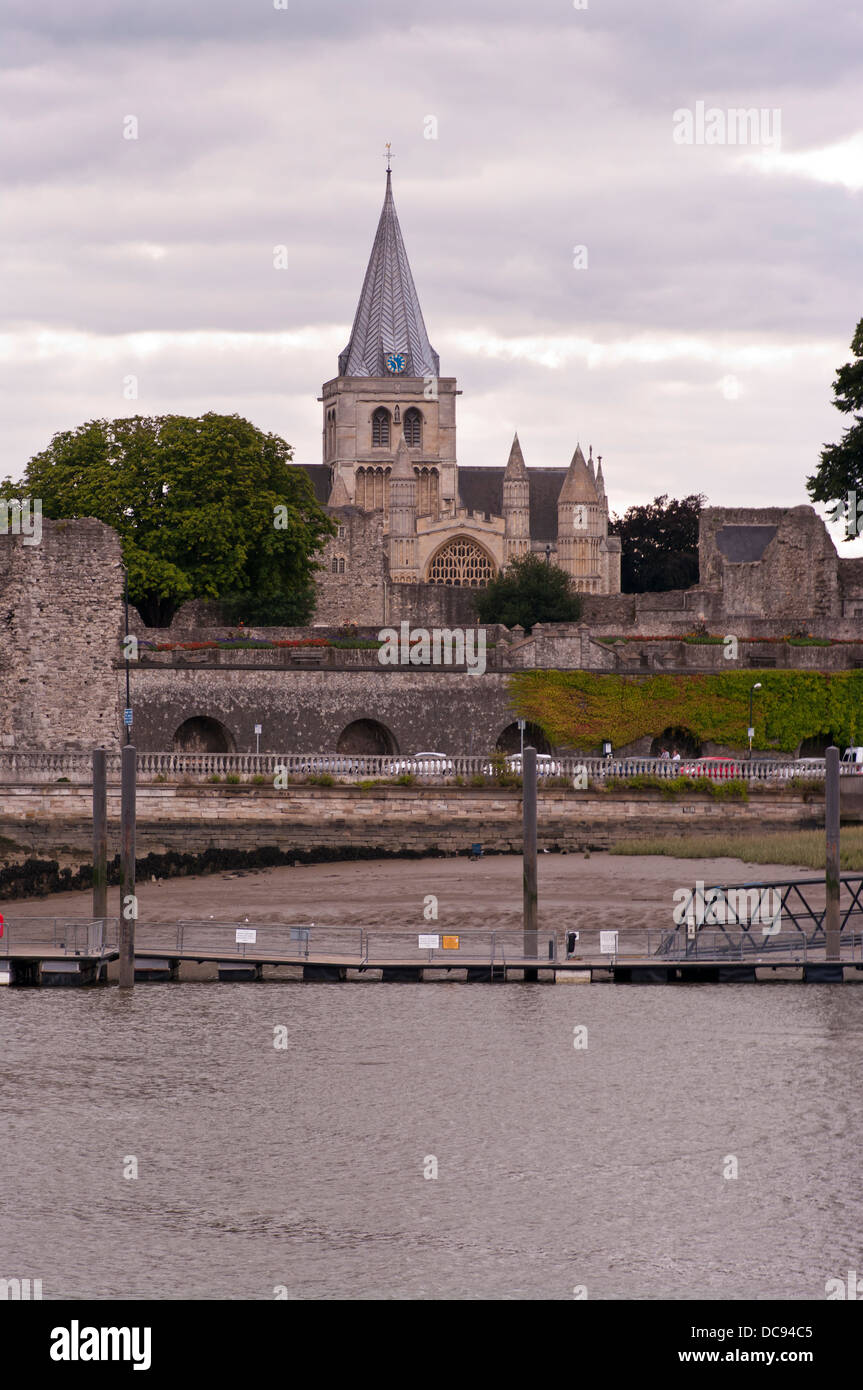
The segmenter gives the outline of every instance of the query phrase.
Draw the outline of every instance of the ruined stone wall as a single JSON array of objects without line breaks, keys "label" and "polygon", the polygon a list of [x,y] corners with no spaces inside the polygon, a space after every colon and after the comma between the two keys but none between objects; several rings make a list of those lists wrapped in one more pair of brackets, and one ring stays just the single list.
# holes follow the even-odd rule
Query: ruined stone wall
[{"label": "ruined stone wall", "polygon": [[88,749],[96,745],[115,746],[121,738],[123,698],[113,666],[123,633],[123,584],[119,539],[112,529],[97,520],[43,521],[41,543],[27,546],[19,536],[0,535],[0,747],[34,749],[63,746],[69,749]]},{"label": "ruined stone wall", "polygon": [[[342,534],[328,540],[320,556],[322,567],[316,578],[317,603],[312,623],[338,626],[346,623],[383,625],[386,605],[385,592],[388,582],[383,536],[383,512],[367,512],[351,506],[328,510],[330,516],[339,527]],[[344,560],[344,572],[334,572],[332,563]]]}]

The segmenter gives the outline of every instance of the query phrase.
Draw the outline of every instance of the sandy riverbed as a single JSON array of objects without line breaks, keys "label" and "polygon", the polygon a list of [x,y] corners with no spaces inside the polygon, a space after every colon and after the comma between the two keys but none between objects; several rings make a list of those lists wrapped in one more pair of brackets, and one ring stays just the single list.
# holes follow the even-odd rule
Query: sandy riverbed
[{"label": "sandy riverbed", "polygon": [[[465,858],[350,862],[232,872],[138,884],[139,923],[208,918],[259,922],[424,929],[424,902],[428,894],[437,897],[439,929],[517,930],[521,927],[522,875],[520,856],[494,856],[470,863]],[[539,855],[539,925],[547,929],[670,926],[674,890],[701,880],[709,885],[813,877],[813,870],[783,866],[746,864],[736,859],[691,860],[662,857],[625,857],[600,854]],[[91,894],[78,892],[0,904],[5,917],[90,915]],[[109,913],[119,914],[120,889],[109,891]]]}]

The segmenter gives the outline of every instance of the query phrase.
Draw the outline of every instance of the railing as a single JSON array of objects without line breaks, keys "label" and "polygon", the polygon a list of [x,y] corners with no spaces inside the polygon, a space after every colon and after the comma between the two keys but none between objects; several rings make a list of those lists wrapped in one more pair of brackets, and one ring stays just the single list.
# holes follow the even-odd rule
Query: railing
[{"label": "railing", "polygon": [[0,938],[0,956],[25,954],[32,949],[34,955],[49,953],[71,956],[101,956],[104,952],[116,950],[119,936],[119,919],[115,918],[25,917],[6,917]]},{"label": "railing", "polygon": [[[723,952],[730,949],[763,953],[806,950],[825,946],[826,885],[823,877],[775,881],[757,881],[734,885],[698,885],[675,909],[677,925],[663,936],[657,951],[658,955],[690,958],[707,949]],[[863,875],[841,875],[840,880],[839,927],[841,943],[857,941],[853,928],[863,926]]]},{"label": "railing", "polygon": [[[272,782],[279,772],[289,777],[329,776],[347,780],[394,778],[406,773],[442,781],[479,775],[491,777],[502,767],[499,755],[450,755],[424,759],[411,755],[316,753],[261,753],[137,752],[138,780],[176,781],[185,777],[262,776]],[[644,757],[612,759],[581,757],[574,755],[556,755],[538,762],[539,785],[553,778],[584,778],[598,782],[642,776],[671,779],[683,776],[720,781],[738,779],[753,782],[785,781],[794,778],[824,780],[826,764],[823,759],[801,767],[793,761],[764,759],[748,760],[723,759],[701,764]],[[0,785],[66,782],[89,785],[92,773],[92,754],[85,752],[4,751],[0,751]],[[109,782],[119,783],[121,753],[110,749],[105,756]],[[863,765],[840,764],[840,775],[863,775]],[[521,771],[518,756],[509,771]]]}]

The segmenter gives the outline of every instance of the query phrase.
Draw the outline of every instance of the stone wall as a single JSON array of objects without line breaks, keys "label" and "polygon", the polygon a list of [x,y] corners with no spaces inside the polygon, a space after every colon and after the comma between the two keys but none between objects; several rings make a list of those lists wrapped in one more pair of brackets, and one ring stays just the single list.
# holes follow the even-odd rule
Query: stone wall
[{"label": "stone wall", "polygon": [[[486,850],[522,851],[521,794],[514,790],[455,788],[346,788],[290,787],[282,791],[251,786],[146,786],[138,787],[136,849],[138,857],[171,850],[196,854],[210,848],[249,850],[271,845],[285,853],[295,850],[328,848],[348,854],[353,849],[422,853],[441,851],[459,853],[478,841]],[[717,802],[706,796],[668,800],[645,793],[627,795],[538,788],[538,842],[540,849],[605,849],[614,843],[659,834],[678,834],[682,825],[699,834],[823,827],[823,799],[770,792],[754,794],[750,802]],[[90,789],[84,786],[0,787],[0,837],[6,859],[52,858],[74,867],[90,861],[92,841]],[[119,851],[119,789],[109,790],[109,856]]]},{"label": "stone wall", "polygon": [[0,746],[10,748],[115,746],[121,737],[123,700],[113,668],[123,634],[123,575],[119,568],[120,544],[115,531],[94,519],[59,522],[43,520],[41,543],[27,546],[21,536],[0,535]]},{"label": "stone wall", "polygon": [[[214,719],[226,728],[235,752],[255,751],[254,724],[262,723],[261,752],[334,752],[346,727],[358,721],[374,721],[390,734],[390,747],[378,750],[406,753],[437,750],[478,755],[492,750],[502,730],[514,720],[506,675],[494,673],[478,676],[427,669],[396,670],[378,665],[366,670],[293,670],[263,664],[253,665],[255,653],[240,653],[250,661],[228,668],[143,666],[132,671],[132,687],[136,745],[144,751],[171,750],[176,730],[189,718]],[[114,674],[118,687],[124,676],[120,669]]]}]

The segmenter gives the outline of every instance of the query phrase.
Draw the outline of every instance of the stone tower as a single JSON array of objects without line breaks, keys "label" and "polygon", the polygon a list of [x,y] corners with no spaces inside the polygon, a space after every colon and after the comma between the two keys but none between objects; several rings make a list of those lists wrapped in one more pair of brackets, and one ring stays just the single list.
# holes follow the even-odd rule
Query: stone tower
[{"label": "stone tower", "polygon": [[558,517],[557,562],[574,580],[577,588],[590,593],[607,592],[603,570],[602,545],[607,539],[607,503],[599,497],[592,459],[589,467],[578,444],[558,499]]},{"label": "stone tower", "polygon": [[394,582],[414,582],[418,580],[416,523],[417,515],[417,479],[406,443],[403,438],[399,442],[390,479],[389,530],[390,576]]},{"label": "stone tower", "polygon": [[517,432],[514,437],[503,478],[503,516],[505,524],[503,565],[507,565],[514,559],[529,552],[531,547],[530,536],[529,480]]},{"label": "stone tower", "polygon": [[457,497],[455,398],[458,393],[455,378],[441,378],[439,359],[429,341],[393,201],[391,173],[387,171],[384,201],[349,340],[338,360],[338,376],[323,385],[323,462],[330,467],[331,487],[341,477],[352,504],[367,510],[383,509],[388,520],[390,480],[398,448],[404,442],[417,482],[417,515],[436,517],[455,508]]}]

